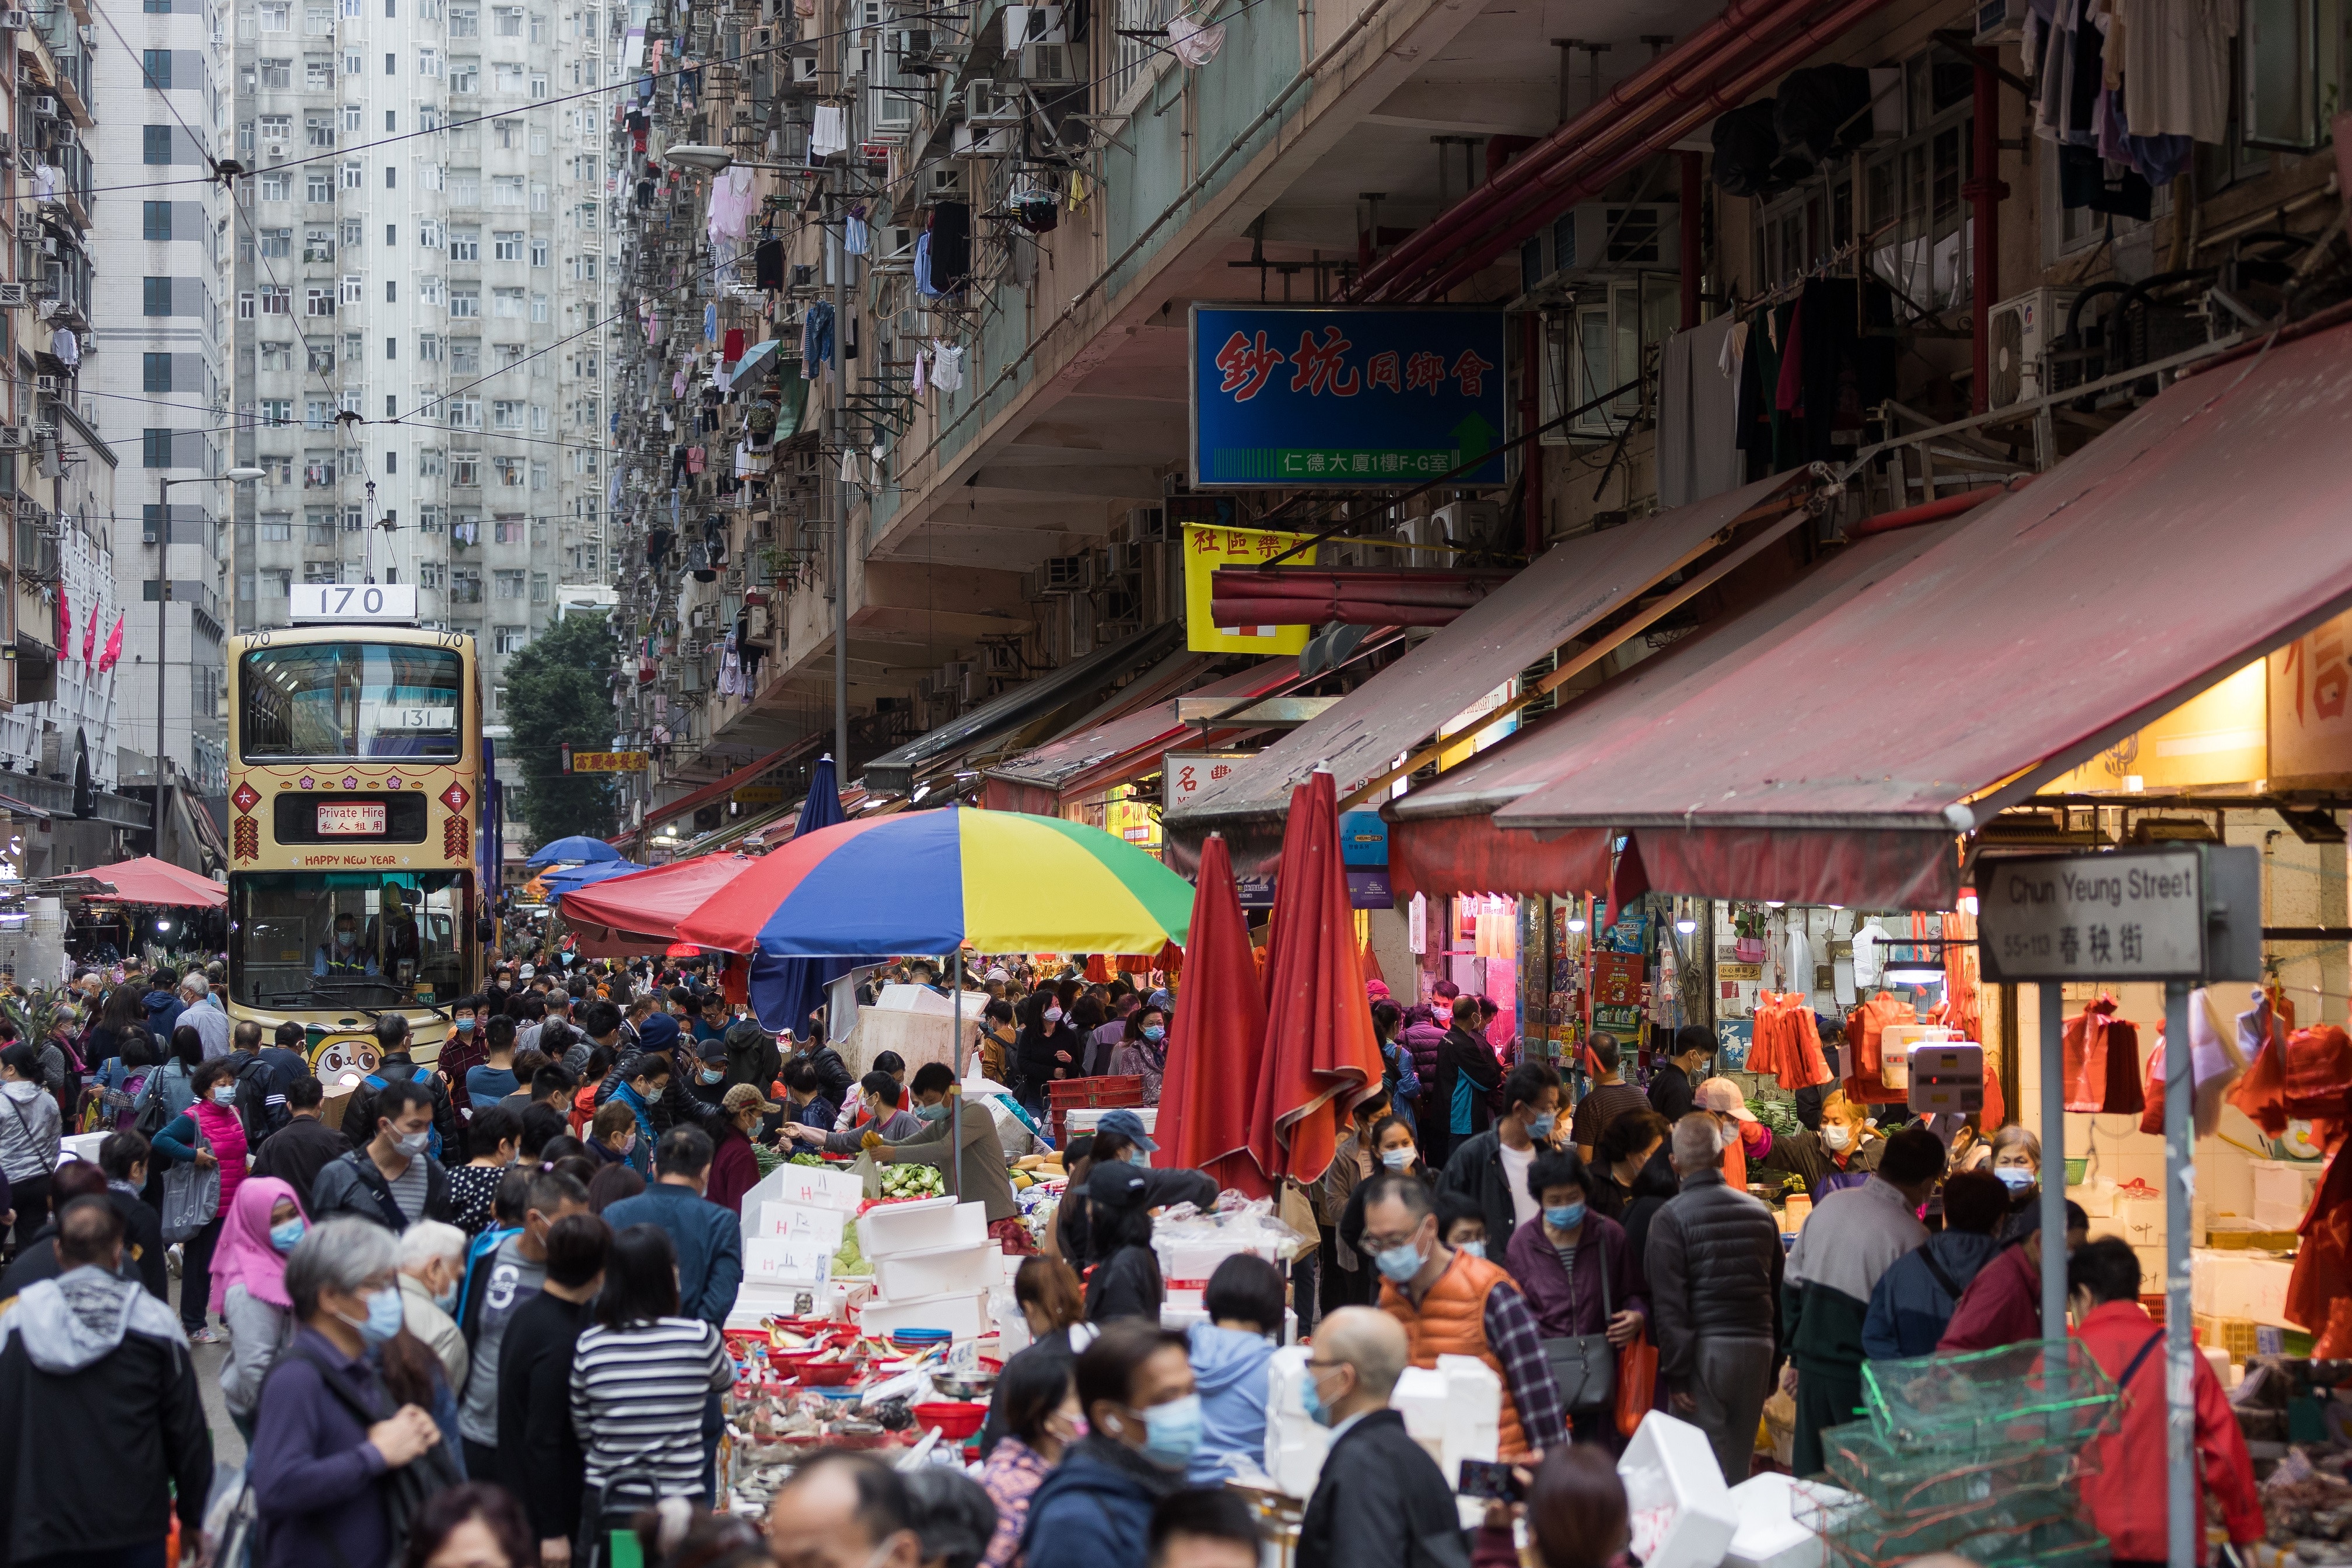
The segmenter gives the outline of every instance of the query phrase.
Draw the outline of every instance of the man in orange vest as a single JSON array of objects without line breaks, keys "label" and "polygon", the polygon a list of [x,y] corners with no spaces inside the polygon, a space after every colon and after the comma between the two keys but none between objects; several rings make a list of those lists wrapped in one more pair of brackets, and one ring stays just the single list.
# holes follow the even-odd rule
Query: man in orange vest
[{"label": "man in orange vest", "polygon": [[1433,1368],[1441,1354],[1475,1355],[1496,1372],[1502,1386],[1498,1453],[1502,1458],[1533,1463],[1567,1438],[1557,1383],[1546,1357],[1537,1321],[1517,1286],[1502,1267],[1443,1244],[1432,1195],[1418,1177],[1385,1172],[1365,1183],[1361,1255],[1370,1258],[1383,1280],[1380,1305],[1406,1329],[1412,1365]]}]

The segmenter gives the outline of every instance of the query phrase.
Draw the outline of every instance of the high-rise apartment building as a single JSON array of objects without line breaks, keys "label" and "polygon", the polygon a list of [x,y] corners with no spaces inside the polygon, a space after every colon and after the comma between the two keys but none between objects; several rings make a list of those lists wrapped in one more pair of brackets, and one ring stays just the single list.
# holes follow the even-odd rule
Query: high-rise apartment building
[{"label": "high-rise apartment building", "polygon": [[[87,137],[110,188],[93,202],[96,269],[89,360],[80,370],[81,405],[119,458],[112,531],[113,599],[123,607],[125,640],[112,685],[122,747],[142,759],[162,754],[202,793],[226,789],[223,640],[227,628],[227,451],[226,197],[208,176],[225,149],[227,75],[219,47],[227,12],[209,0],[143,0],[140,8],[116,7],[79,31],[99,100],[113,108]],[[163,623],[163,681],[157,679],[159,619]],[[137,762],[122,782],[147,777]]]},{"label": "high-rise apartment building", "polygon": [[267,474],[236,500],[236,625],[282,623],[293,583],[366,580],[417,584],[425,618],[476,636],[488,668],[488,721],[505,722],[499,672],[551,617],[562,584],[602,581],[606,426],[602,350],[610,300],[603,245],[610,221],[604,163],[610,93],[576,96],[605,80],[605,8],[535,0],[239,0],[235,21],[235,153],[247,167],[232,217],[238,456]]}]

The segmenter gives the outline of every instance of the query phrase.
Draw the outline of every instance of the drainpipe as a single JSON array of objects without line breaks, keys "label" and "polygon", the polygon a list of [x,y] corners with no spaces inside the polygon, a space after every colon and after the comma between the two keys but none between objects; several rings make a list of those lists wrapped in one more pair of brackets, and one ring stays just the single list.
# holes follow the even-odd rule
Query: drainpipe
[{"label": "drainpipe", "polygon": [[[1519,428],[1523,436],[1540,425],[1540,379],[1542,365],[1542,316],[1538,310],[1522,314],[1522,367]],[[1521,449],[1524,499],[1525,552],[1530,561],[1542,552],[1545,536],[1542,457],[1541,441],[1526,441]]]},{"label": "drainpipe", "polygon": [[1971,205],[1973,234],[1971,258],[1972,355],[1971,411],[1977,414],[1988,413],[1990,378],[1990,323],[1991,309],[1999,292],[1998,262],[1998,211],[2000,202],[2010,195],[2010,188],[1999,179],[1999,79],[1984,50],[1979,49],[1973,74],[1973,178],[1961,188]]},{"label": "drainpipe", "polygon": [[1702,210],[1701,154],[1694,151],[1679,152],[1681,189],[1679,223],[1680,283],[1680,330],[1687,331],[1700,324],[1700,280]]}]

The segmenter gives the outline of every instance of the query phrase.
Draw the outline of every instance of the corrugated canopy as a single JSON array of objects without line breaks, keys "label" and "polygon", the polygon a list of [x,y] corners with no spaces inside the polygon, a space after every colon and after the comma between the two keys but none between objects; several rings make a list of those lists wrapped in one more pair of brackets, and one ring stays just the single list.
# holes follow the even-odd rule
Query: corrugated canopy
[{"label": "corrugated canopy", "polygon": [[[1577,747],[1547,785],[1496,811],[1496,826],[1545,832],[1587,826],[1633,830],[1652,882],[1663,889],[1748,897],[1720,883],[1738,849],[1753,868],[1780,853],[1752,836],[1834,829],[1849,847],[1879,834],[1929,840],[1969,827],[2273,648],[2352,605],[2352,329],[2335,329],[2183,380],[2030,488],[1971,512],[1923,552],[1832,612],[1794,623],[1763,653],[1727,660],[1643,703],[1641,724],[1616,724],[1601,744]],[[1668,835],[1648,827],[1717,835],[1715,849]]]},{"label": "corrugated canopy", "polygon": [[1532,662],[1622,610],[1671,572],[1696,561],[1741,514],[1804,478],[1794,472],[1617,528],[1565,541],[1316,719],[1276,742],[1170,822],[1196,833],[1281,817],[1294,783],[1320,767],[1335,773],[1341,801]]},{"label": "corrugated canopy", "polygon": [[[1198,737],[1201,733],[1177,721],[1172,697],[1005,760],[985,770],[992,775],[1063,792],[1106,770],[1116,772],[1121,763],[1140,755],[1154,760],[1171,746]],[[1202,685],[1187,694],[1198,697],[1231,697],[1238,705],[1300,679],[1296,658],[1265,659],[1246,669]],[[1231,733],[1231,725],[1211,732]]]}]

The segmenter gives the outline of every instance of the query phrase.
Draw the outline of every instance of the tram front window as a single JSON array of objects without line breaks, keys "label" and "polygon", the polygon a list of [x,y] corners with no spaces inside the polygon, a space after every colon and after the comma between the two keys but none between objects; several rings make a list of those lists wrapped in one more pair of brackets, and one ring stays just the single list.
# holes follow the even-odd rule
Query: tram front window
[{"label": "tram front window", "polygon": [[389,1007],[407,1003],[443,1004],[466,992],[465,892],[469,879],[465,872],[341,872],[237,873],[231,881],[230,981],[234,994],[247,1005],[266,1008]]},{"label": "tram front window", "polygon": [[300,644],[260,648],[244,655],[238,668],[241,756],[249,760],[364,757],[459,758],[465,668],[458,654],[444,648],[354,642],[336,644]]}]

